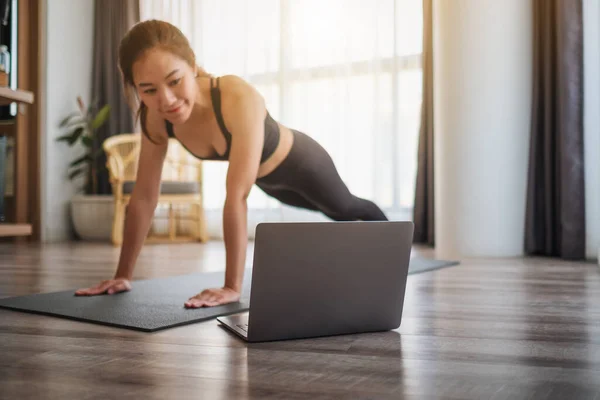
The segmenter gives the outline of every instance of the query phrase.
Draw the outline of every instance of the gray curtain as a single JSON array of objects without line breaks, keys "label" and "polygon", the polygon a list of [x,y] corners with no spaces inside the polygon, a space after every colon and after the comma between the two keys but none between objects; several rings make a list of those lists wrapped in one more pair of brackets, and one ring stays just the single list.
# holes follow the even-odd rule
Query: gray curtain
[{"label": "gray curtain", "polygon": [[585,209],[583,143],[583,51],[582,0],[534,0],[534,41],[533,98],[525,229],[525,250],[527,254],[560,257],[566,259],[585,259]]},{"label": "gray curtain", "polygon": [[423,53],[422,57],[423,77],[423,95],[421,111],[421,120],[418,149],[418,162],[413,213],[413,220],[415,225],[414,242],[434,246],[434,153],[433,148],[434,144],[433,75],[433,41],[432,0],[423,0]]},{"label": "gray curtain", "polygon": [[[93,68],[92,99],[96,101],[99,108],[106,104],[110,104],[111,108],[110,118],[104,126],[98,130],[95,145],[99,150],[104,140],[113,135],[133,132],[134,126],[134,116],[123,93],[120,73],[118,69],[118,48],[121,39],[130,28],[140,20],[139,0],[95,0]],[[103,151],[96,165],[98,173],[98,190],[100,194],[107,194],[112,193],[105,165],[106,159]]]}]

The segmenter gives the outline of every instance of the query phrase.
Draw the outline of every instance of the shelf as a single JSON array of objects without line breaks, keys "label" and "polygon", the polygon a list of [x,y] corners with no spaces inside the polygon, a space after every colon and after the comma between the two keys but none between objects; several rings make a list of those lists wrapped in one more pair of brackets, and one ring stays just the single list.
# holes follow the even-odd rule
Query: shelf
[{"label": "shelf", "polygon": [[16,125],[14,120],[3,120],[5,121],[0,121],[0,136],[15,137],[16,135]]},{"label": "shelf", "polygon": [[33,104],[34,100],[34,94],[29,91],[17,89],[12,89],[8,87],[0,87],[0,105],[7,105],[13,102]]},{"label": "shelf", "polygon": [[0,223],[0,237],[17,236],[28,236],[32,234],[32,228],[31,224],[18,224]]}]

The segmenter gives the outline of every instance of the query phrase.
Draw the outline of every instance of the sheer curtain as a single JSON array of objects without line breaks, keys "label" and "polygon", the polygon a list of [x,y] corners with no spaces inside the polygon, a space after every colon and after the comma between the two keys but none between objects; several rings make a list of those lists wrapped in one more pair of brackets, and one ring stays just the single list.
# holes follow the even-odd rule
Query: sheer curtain
[{"label": "sheer curtain", "polygon": [[[252,84],[262,93],[272,116],[285,125],[305,132],[323,145],[331,155],[342,178],[354,194],[375,201],[391,219],[412,220],[422,93],[421,53],[422,49],[422,0],[302,0],[140,0],[141,20],[160,19],[168,21],[179,27],[191,42],[200,65],[213,75],[236,74]],[[263,221],[327,220],[318,213],[288,207],[268,197],[254,186],[249,198],[248,229],[251,237],[257,223]],[[220,162],[205,162],[204,192],[211,237],[222,237],[221,212],[225,197],[225,179],[227,164]]]}]

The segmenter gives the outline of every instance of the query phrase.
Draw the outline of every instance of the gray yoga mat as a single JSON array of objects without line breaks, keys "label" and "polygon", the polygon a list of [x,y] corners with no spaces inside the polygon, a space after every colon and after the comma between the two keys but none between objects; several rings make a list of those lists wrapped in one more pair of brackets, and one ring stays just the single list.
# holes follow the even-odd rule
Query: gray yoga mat
[{"label": "gray yoga mat", "polygon": [[[193,309],[186,309],[183,304],[188,298],[208,287],[219,287],[223,280],[223,272],[200,273],[156,279],[133,281],[134,290],[113,295],[87,296],[74,296],[75,289],[66,291],[22,296],[0,299],[0,308],[40,314],[142,331],[150,332],[203,321],[226,315],[249,310],[249,302],[251,275],[252,270],[248,268],[245,272],[242,296],[239,302],[221,306]],[[408,275],[415,274],[459,264],[455,261],[437,260],[414,257],[410,260]]]},{"label": "gray yoga mat", "polygon": [[234,313],[247,311],[251,278],[251,269],[245,272],[241,301],[220,306],[191,309],[184,308],[184,302],[205,288],[223,286],[223,272],[191,274],[158,279],[138,280],[133,282],[133,290],[112,295],[86,296],[75,296],[73,290],[0,299],[0,307],[14,310],[54,316],[70,319],[149,332],[198,322]]},{"label": "gray yoga mat", "polygon": [[418,257],[413,257],[410,261],[408,274],[415,274],[430,271],[457,265],[459,264],[459,261],[447,260],[442,260],[430,259]]}]

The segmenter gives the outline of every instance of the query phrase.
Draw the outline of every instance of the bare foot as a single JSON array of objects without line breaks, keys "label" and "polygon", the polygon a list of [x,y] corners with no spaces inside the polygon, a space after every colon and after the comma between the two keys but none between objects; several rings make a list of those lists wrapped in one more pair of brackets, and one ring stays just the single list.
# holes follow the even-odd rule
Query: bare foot
[{"label": "bare foot", "polygon": [[240,294],[232,289],[224,287],[222,288],[216,288],[206,289],[195,296],[190,298],[185,304],[185,308],[189,308],[210,307],[229,303],[238,301],[240,298]]}]

